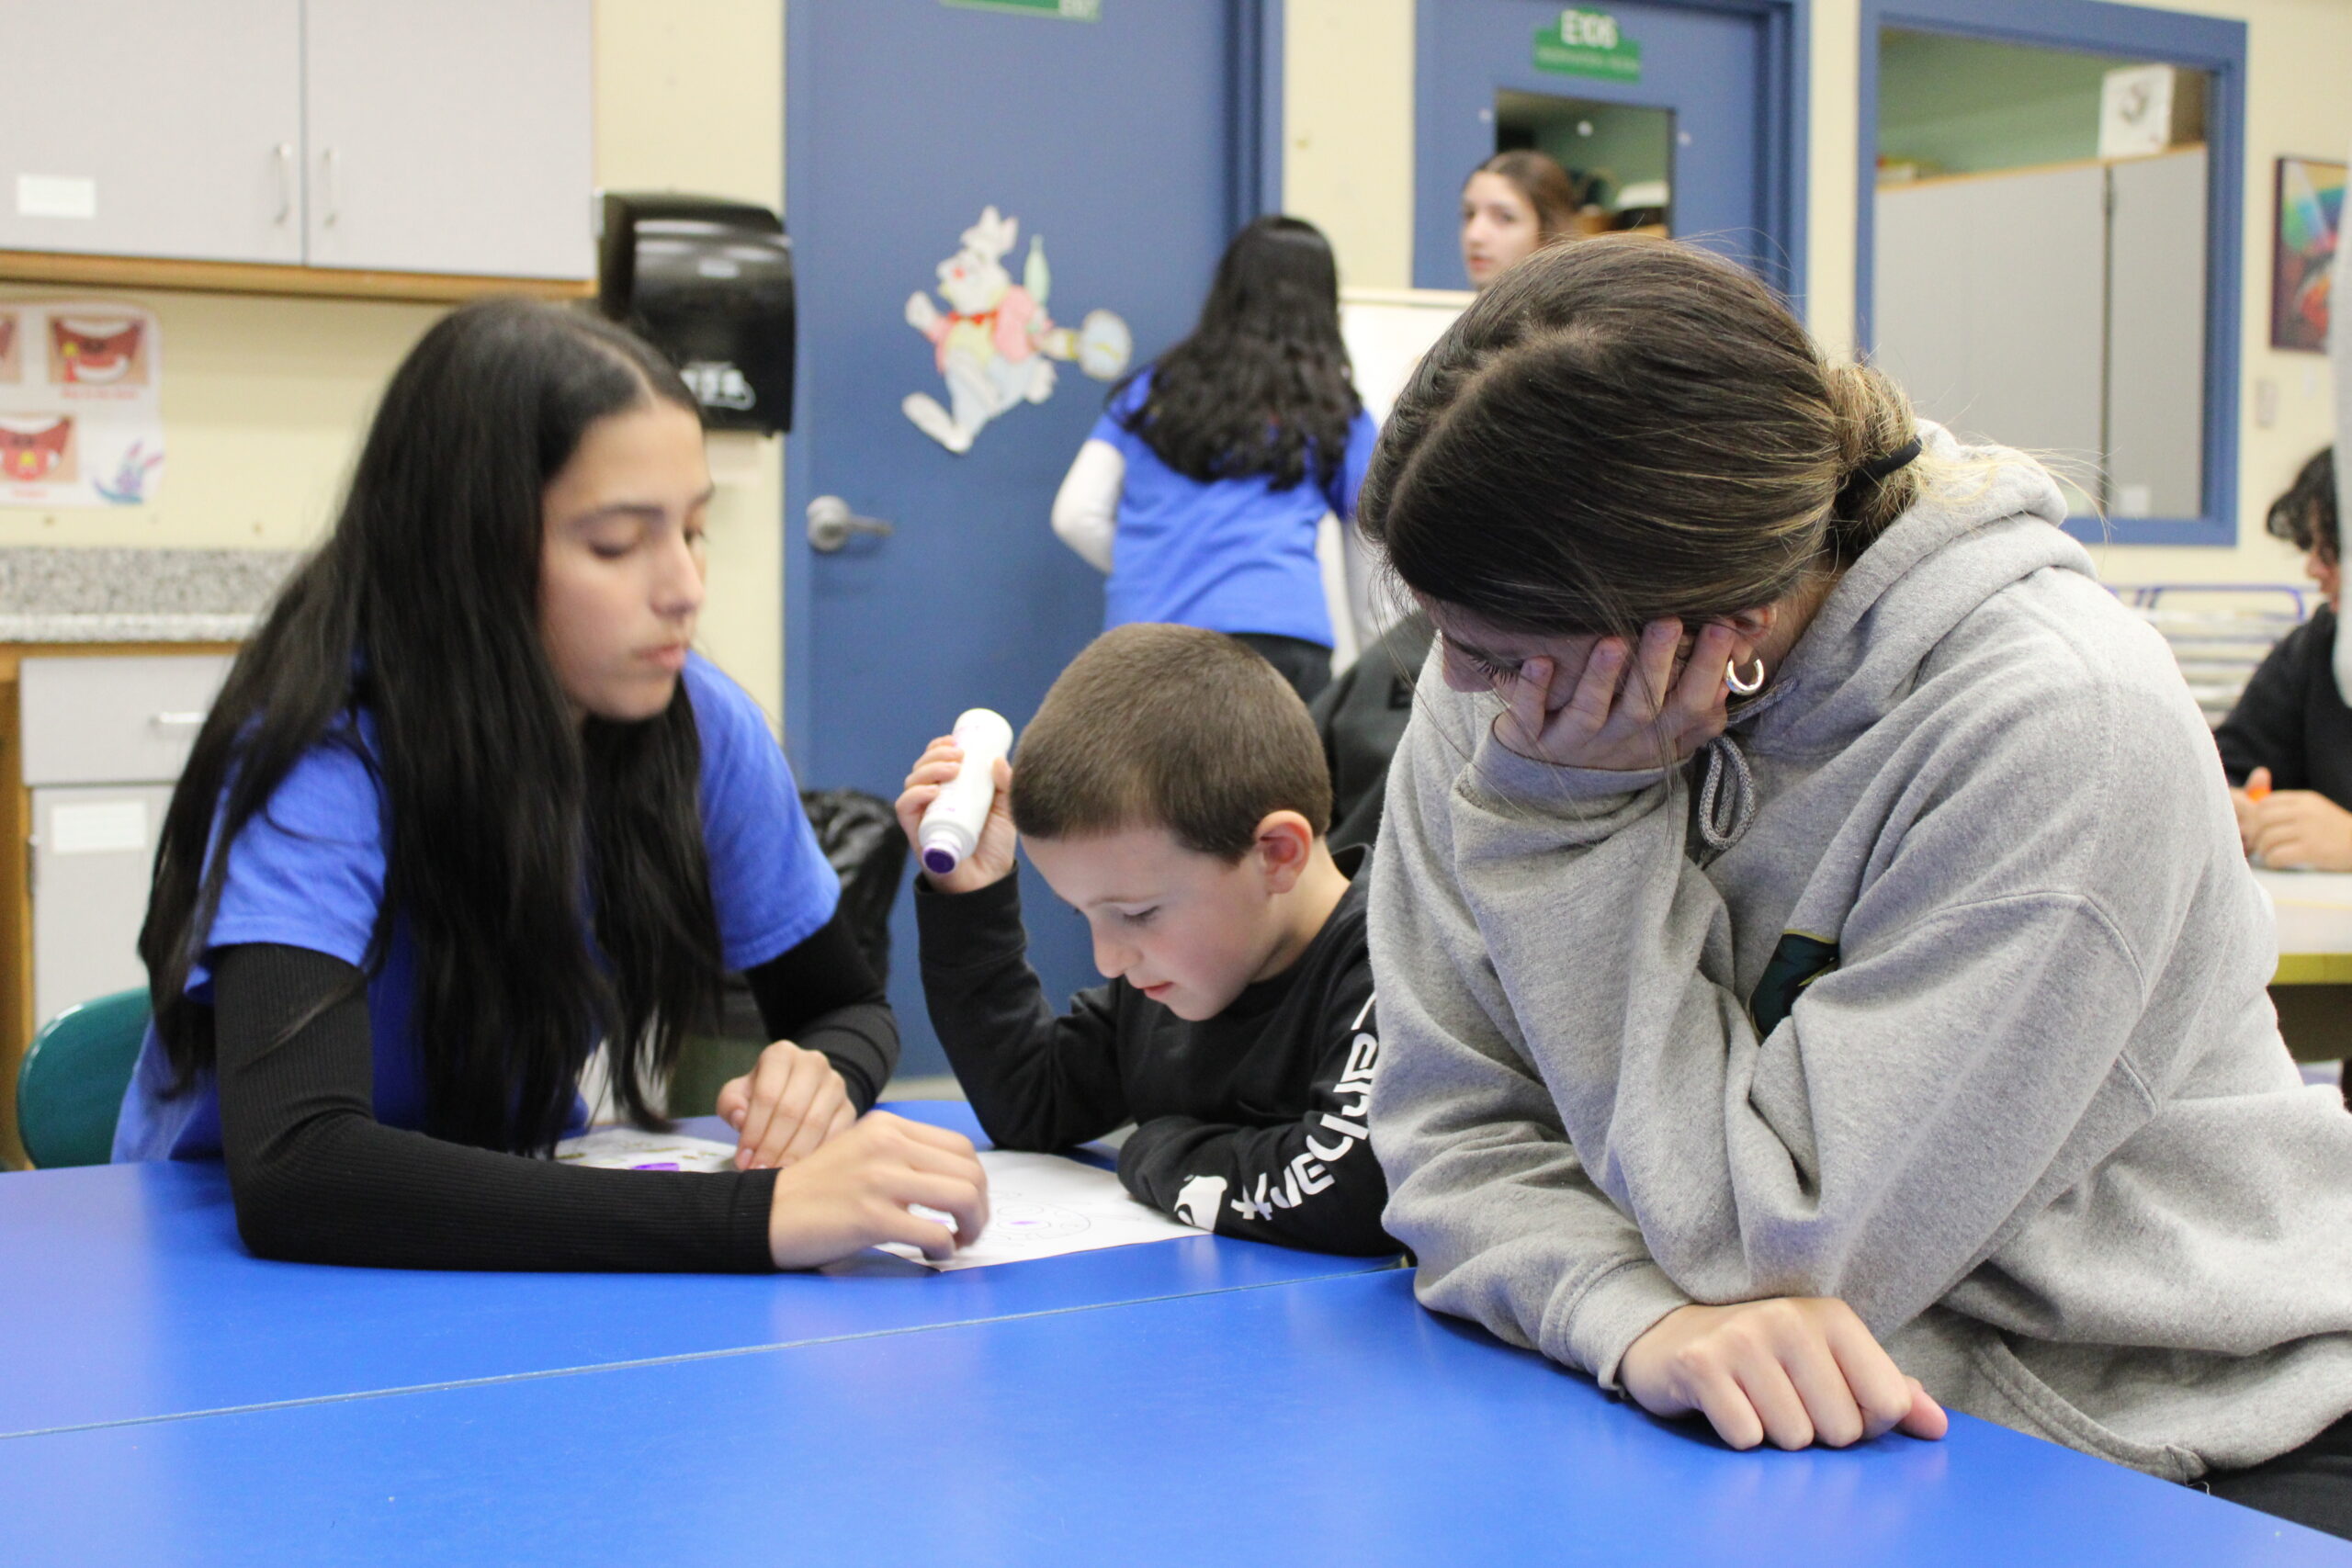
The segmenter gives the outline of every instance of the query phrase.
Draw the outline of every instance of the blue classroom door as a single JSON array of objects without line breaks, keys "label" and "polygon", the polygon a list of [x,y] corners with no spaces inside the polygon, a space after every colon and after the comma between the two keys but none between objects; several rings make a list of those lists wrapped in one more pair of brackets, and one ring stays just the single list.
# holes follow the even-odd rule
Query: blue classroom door
[{"label": "blue classroom door", "polygon": [[[1496,151],[1495,107],[1498,93],[1531,94],[1671,110],[1674,130],[1671,174],[1673,232],[1748,264],[1778,287],[1791,290],[1803,281],[1798,144],[1802,0],[1595,0],[1566,8],[1556,0],[1419,0],[1418,23],[1414,282],[1422,288],[1466,288],[1459,254],[1459,195],[1469,172]],[[1556,31],[1565,14],[1605,17],[1639,56],[1633,76],[1569,73],[1539,65],[1538,33]]]},{"label": "blue classroom door", "polygon": [[[1059,8],[1022,0],[796,0],[787,12],[787,223],[797,256],[800,323],[797,420],[786,454],[786,718],[788,745],[803,784],[894,795],[921,748],[969,705],[989,705],[1023,726],[1055,675],[1100,627],[1103,580],[1050,533],[1049,510],[1057,486],[1102,408],[1109,374],[1160,352],[1192,325],[1227,237],[1260,207],[1261,50],[1274,21],[1265,0],[1060,0]],[[1025,877],[1032,957],[1056,1001],[1096,979],[1084,925],[1031,874]],[[906,1040],[904,1073],[946,1070],[921,1000],[910,897],[901,897],[893,921],[891,994]],[[811,543],[807,510],[822,497],[891,529]]]}]

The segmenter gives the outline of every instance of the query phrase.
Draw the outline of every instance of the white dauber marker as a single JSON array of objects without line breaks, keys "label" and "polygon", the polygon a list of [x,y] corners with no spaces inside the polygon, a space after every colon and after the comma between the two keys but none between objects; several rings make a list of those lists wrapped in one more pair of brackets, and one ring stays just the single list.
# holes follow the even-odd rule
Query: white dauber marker
[{"label": "white dauber marker", "polygon": [[943,786],[919,823],[918,846],[923,869],[934,875],[948,875],[976,849],[995,795],[994,761],[1008,755],[1014,737],[1009,722],[992,710],[975,708],[965,711],[956,720],[951,735],[964,753],[958,773]]}]

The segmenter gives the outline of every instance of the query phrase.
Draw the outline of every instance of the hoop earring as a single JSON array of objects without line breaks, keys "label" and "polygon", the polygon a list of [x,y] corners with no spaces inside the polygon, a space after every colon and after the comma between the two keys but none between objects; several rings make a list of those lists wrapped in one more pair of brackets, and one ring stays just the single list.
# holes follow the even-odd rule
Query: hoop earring
[{"label": "hoop earring", "polygon": [[1750,696],[1760,691],[1766,682],[1767,673],[1763,661],[1759,656],[1753,659],[1753,673],[1747,681],[1741,680],[1737,665],[1728,666],[1726,673],[1726,684],[1733,694],[1742,696]]}]

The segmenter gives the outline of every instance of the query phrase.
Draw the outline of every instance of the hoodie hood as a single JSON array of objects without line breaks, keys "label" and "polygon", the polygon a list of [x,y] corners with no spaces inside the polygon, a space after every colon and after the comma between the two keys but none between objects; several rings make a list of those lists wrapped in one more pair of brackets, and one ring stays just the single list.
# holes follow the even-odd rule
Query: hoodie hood
[{"label": "hoodie hood", "polygon": [[2059,485],[2039,462],[2011,448],[1964,446],[1941,426],[1923,420],[1918,428],[1924,454],[1946,472],[1849,569],[1821,607],[1761,699],[1732,721],[1743,743],[1761,754],[1797,756],[1837,750],[1883,716],[1917,683],[1921,667],[1946,637],[1993,596],[2037,571],[2061,570],[2096,578],[2088,552],[2062,530],[2067,505]]}]

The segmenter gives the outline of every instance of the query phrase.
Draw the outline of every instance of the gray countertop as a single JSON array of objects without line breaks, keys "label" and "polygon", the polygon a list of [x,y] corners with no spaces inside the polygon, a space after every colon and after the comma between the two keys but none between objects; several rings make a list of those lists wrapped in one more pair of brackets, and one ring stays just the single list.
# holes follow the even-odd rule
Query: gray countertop
[{"label": "gray countertop", "polygon": [[0,642],[112,642],[232,641],[246,637],[288,573],[305,558],[305,551],[143,548],[79,548],[24,547],[0,548]]}]

